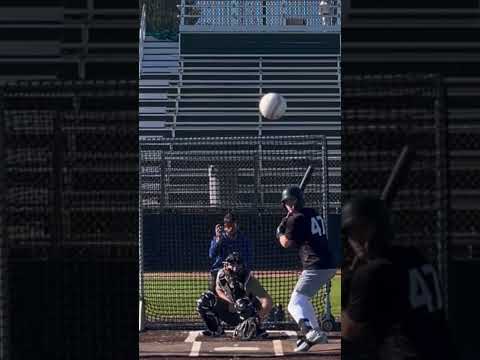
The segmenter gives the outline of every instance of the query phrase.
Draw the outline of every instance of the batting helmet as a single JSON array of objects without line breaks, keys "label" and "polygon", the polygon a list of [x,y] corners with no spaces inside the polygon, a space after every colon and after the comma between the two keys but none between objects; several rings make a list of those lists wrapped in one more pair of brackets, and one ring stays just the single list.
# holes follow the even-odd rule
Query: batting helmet
[{"label": "batting helmet", "polygon": [[300,187],[296,186],[290,186],[285,189],[284,189],[282,193],[281,202],[283,203],[288,200],[294,200],[296,201],[295,206],[296,209],[300,209],[304,207],[304,195],[303,191]]},{"label": "batting helmet", "polygon": [[382,200],[376,196],[368,195],[364,195],[353,198],[344,205],[342,210],[341,229],[343,234],[347,235],[354,225],[369,225],[374,227],[373,239],[369,239],[367,252],[371,256],[381,253],[393,238],[393,230],[391,224],[389,211]]}]

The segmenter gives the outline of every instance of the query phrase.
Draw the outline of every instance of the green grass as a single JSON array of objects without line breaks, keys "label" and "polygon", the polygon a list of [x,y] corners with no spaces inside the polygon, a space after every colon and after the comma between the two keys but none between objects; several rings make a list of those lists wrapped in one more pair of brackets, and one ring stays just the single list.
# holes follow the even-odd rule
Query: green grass
[{"label": "green grass", "polygon": [[[197,316],[195,311],[196,301],[201,293],[207,289],[208,285],[206,279],[202,278],[178,278],[174,279],[162,278],[155,279],[150,276],[146,276],[144,283],[145,287],[145,295],[146,313],[149,318],[155,319],[176,317],[179,318],[192,318]],[[272,297],[274,304],[279,303],[283,305],[285,312],[289,299],[290,295],[297,281],[297,277],[293,275],[280,277],[260,276],[259,280]],[[332,312],[334,316],[340,316],[340,311],[341,293],[340,289],[341,285],[341,280],[339,274],[333,278],[331,293]],[[323,313],[323,305],[317,297],[316,306],[317,313]]]}]

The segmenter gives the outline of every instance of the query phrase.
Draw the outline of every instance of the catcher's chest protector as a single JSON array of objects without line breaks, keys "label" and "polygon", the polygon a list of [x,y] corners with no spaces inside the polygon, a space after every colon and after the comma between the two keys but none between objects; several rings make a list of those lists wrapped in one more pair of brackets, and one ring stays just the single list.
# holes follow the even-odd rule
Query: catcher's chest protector
[{"label": "catcher's chest protector", "polygon": [[245,281],[230,281],[225,275],[223,271],[219,275],[219,284],[221,288],[227,295],[231,300],[235,302],[237,300],[241,298],[246,297],[246,285],[250,277],[250,274],[246,277]]}]

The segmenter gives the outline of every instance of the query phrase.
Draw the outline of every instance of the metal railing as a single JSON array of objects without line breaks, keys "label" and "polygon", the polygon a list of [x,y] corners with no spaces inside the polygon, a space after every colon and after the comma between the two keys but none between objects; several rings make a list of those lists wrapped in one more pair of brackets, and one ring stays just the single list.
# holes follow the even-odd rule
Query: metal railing
[{"label": "metal railing", "polygon": [[184,32],[271,32],[277,31],[310,32],[339,32],[341,25],[341,0],[182,0],[179,6],[180,14],[180,30]]}]

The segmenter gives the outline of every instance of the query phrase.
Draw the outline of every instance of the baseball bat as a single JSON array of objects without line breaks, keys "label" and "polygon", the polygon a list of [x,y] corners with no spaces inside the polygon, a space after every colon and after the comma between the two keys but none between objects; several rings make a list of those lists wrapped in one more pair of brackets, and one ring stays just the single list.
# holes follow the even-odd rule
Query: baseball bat
[{"label": "baseball bat", "polygon": [[415,153],[412,145],[405,145],[402,150],[396,162],[382,191],[381,198],[385,203],[387,207],[390,207],[401,186],[405,183],[410,168],[413,162],[415,155]]},{"label": "baseball bat", "polygon": [[299,186],[302,191],[303,191],[310,181],[314,169],[310,164],[307,169],[301,181]]},{"label": "baseball bat", "polygon": [[[405,182],[411,166],[415,157],[415,153],[414,149],[412,145],[405,145],[402,150],[395,163],[391,171],[388,179],[384,187],[382,192],[381,197],[387,207],[391,207],[392,203],[398,192],[400,188]],[[357,256],[354,256],[350,269],[354,269],[359,259]],[[350,246],[353,248],[358,245],[350,241],[349,242]]]}]

